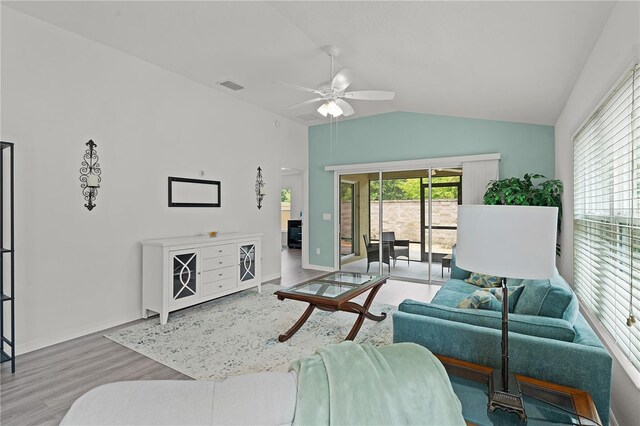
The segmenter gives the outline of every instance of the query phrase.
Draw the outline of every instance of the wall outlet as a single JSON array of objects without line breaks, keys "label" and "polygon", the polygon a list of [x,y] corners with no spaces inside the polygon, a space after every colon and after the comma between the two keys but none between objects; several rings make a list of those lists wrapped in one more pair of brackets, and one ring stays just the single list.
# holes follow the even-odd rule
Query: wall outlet
[{"label": "wall outlet", "polygon": [[320,248],[316,248],[316,255],[320,255],[321,251]]}]

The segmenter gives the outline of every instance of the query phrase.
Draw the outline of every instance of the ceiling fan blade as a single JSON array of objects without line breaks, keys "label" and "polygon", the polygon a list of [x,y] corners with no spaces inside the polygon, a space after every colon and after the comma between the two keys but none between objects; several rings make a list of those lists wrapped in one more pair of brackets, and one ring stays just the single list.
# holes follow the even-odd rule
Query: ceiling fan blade
[{"label": "ceiling fan blade", "polygon": [[358,91],[348,92],[344,93],[344,97],[348,99],[365,100],[392,100],[395,96],[395,92],[389,91],[382,91],[371,90],[367,91]]},{"label": "ceiling fan blade", "polygon": [[297,85],[289,83],[281,82],[274,82],[274,84],[278,84],[289,88],[302,91],[316,94],[321,95],[322,93],[318,90]]},{"label": "ceiling fan blade", "polygon": [[355,112],[351,105],[349,104],[345,101],[341,99],[336,99],[336,104],[342,109],[343,113],[344,116],[347,117],[351,115]]},{"label": "ceiling fan blade", "polygon": [[343,68],[342,70],[335,75],[332,81],[331,86],[332,89],[341,91],[346,89],[352,82],[355,76],[355,74],[351,69],[347,68]]},{"label": "ceiling fan blade", "polygon": [[309,100],[308,100],[289,106],[288,109],[292,109],[307,105],[308,105],[315,102],[323,100],[322,96],[318,98],[316,98]]}]

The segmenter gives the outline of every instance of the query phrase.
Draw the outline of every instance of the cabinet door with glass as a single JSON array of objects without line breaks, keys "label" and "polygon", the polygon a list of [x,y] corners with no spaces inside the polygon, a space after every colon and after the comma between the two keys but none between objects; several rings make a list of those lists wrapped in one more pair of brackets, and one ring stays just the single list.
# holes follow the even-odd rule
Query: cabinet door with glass
[{"label": "cabinet door with glass", "polygon": [[254,285],[259,282],[260,270],[259,272],[260,264],[257,260],[260,259],[260,244],[256,241],[249,242],[244,242],[237,245],[238,249],[239,263],[238,286],[242,287]]},{"label": "cabinet door with glass", "polygon": [[171,274],[170,293],[169,304],[176,305],[194,298],[198,297],[200,282],[199,250],[190,249],[192,250],[170,251]]}]

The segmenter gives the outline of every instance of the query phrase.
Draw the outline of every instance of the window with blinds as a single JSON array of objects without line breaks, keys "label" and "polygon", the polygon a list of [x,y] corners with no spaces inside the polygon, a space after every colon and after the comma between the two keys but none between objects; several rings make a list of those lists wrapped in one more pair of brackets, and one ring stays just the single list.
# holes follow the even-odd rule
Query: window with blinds
[{"label": "window with blinds", "polygon": [[640,320],[635,320],[634,313],[640,312],[640,100],[640,67],[635,65],[602,103],[574,137],[574,280],[577,292],[583,304],[594,313],[635,367],[640,371]]}]

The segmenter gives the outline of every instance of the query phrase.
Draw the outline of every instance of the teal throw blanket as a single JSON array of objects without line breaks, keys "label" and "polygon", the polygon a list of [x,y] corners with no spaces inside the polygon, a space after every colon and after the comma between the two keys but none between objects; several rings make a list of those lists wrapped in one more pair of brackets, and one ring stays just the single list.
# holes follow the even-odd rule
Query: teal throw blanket
[{"label": "teal throw blanket", "polygon": [[454,393],[445,369],[437,358],[424,347],[411,343],[401,343],[377,348],[346,341],[339,344],[327,346],[317,350],[315,355],[293,362],[290,368],[298,374],[298,391],[294,425],[408,425],[412,424],[427,425],[465,425],[460,402]]}]

